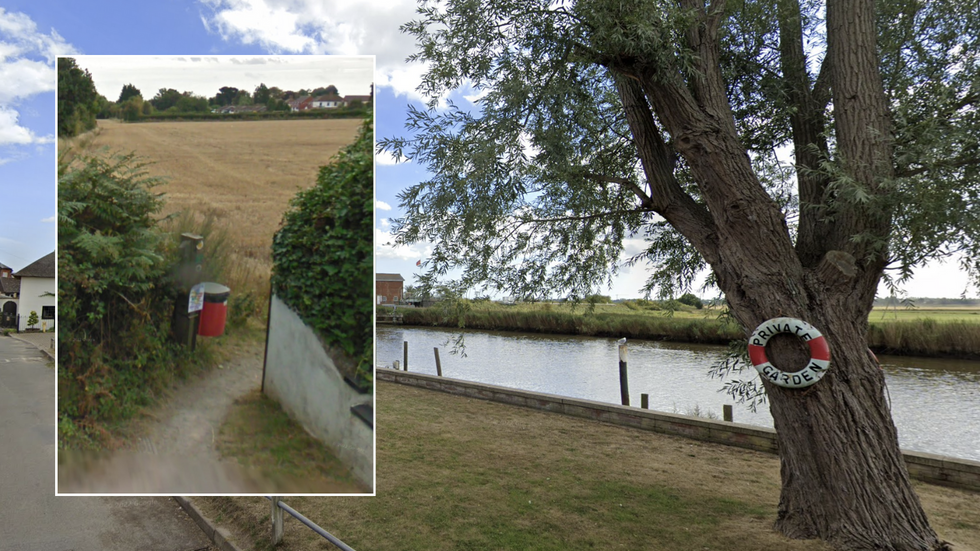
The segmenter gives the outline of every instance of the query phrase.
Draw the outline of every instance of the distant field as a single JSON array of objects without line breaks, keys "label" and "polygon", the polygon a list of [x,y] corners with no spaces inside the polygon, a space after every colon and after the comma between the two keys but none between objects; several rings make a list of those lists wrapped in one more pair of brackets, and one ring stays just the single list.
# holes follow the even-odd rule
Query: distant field
[{"label": "distant field", "polygon": [[308,188],[314,183],[319,167],[325,164],[344,146],[352,142],[362,121],[358,119],[329,120],[242,121],[224,122],[171,122],[128,124],[115,121],[99,121],[99,133],[87,146],[89,153],[105,146],[120,153],[133,152],[154,163],[147,168],[152,175],[167,177],[167,183],[158,189],[166,194],[165,214],[183,210],[202,213],[213,213],[218,222],[229,229],[233,243],[232,257],[254,268],[267,279],[271,267],[270,250],[272,239],[290,200],[298,190]]}]

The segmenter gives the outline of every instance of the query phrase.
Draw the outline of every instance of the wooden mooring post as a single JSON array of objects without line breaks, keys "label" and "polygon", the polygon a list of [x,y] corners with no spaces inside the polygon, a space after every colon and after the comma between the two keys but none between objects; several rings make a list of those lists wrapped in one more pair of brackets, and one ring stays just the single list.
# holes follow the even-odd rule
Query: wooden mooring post
[{"label": "wooden mooring post", "polygon": [[641,408],[645,409],[649,409],[649,395],[645,393],[641,393]]},{"label": "wooden mooring post", "polygon": [[437,374],[440,378],[442,376],[441,361],[440,363],[439,349],[436,347],[434,347],[434,353],[436,366]]},{"label": "wooden mooring post", "polygon": [[624,338],[618,341],[619,347],[619,375],[621,391],[621,400],[623,406],[630,406],[629,398],[627,364],[627,348],[626,339]]},{"label": "wooden mooring post", "polygon": [[408,341],[403,341],[403,370],[408,372]]},{"label": "wooden mooring post", "polygon": [[724,421],[729,422],[733,422],[733,405],[723,405],[723,417]]}]

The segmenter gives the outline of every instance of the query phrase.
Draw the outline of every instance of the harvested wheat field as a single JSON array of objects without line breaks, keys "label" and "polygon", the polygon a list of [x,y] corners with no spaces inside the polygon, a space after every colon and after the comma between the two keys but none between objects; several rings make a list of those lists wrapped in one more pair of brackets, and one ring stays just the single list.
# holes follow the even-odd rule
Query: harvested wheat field
[{"label": "harvested wheat field", "polygon": [[194,122],[124,123],[113,120],[100,120],[96,134],[86,146],[89,152],[104,147],[119,153],[133,152],[152,163],[147,169],[150,174],[166,178],[166,183],[158,189],[167,194],[164,215],[183,210],[202,214],[212,213],[218,224],[228,228],[233,245],[232,256],[253,266],[267,282],[270,267],[270,248],[272,239],[290,200],[298,190],[308,188],[314,183],[319,167],[327,163],[340,149],[353,141],[363,120],[358,119],[323,119],[319,120],[221,121]]}]

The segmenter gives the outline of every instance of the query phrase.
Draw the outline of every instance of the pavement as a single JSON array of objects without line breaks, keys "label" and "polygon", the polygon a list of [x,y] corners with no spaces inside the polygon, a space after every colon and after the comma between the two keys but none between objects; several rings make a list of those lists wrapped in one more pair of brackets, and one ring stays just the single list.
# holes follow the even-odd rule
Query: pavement
[{"label": "pavement", "polygon": [[23,333],[11,333],[8,337],[30,344],[47,355],[54,360],[55,344],[56,342],[55,337],[56,333],[52,332],[28,332]]},{"label": "pavement", "polygon": [[55,395],[56,373],[51,361],[32,344],[20,339],[0,337],[0,479],[0,551],[130,551],[136,549],[151,551],[198,551],[210,549],[211,542],[181,507],[170,497],[88,497],[55,495],[56,458],[56,412]]}]

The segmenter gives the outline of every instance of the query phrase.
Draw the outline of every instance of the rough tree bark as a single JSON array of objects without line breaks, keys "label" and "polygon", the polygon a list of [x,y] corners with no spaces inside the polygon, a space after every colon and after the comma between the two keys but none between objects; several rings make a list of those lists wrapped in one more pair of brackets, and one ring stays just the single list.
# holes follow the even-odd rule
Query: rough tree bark
[{"label": "rough tree bark", "polygon": [[[801,208],[799,238],[793,243],[782,214],[757,179],[744,146],[740,143],[720,69],[717,33],[724,0],[705,5],[697,0],[681,0],[682,7],[698,11],[701,15],[686,37],[698,60],[698,78],[686,78],[680,67],[647,64],[636,58],[611,56],[601,61],[616,75],[619,92],[652,194],[639,196],[644,205],[662,215],[697,248],[711,267],[735,317],[750,331],[769,318],[785,316],[806,320],[823,332],[832,350],[832,367],[820,382],[804,389],[785,389],[764,381],[780,444],[782,491],[775,527],[792,538],[821,538],[842,549],[934,550],[947,548],[929,525],[908,476],[884,392],[884,377],[866,347],[867,319],[886,260],[890,215],[873,200],[866,204],[836,202],[832,209]],[[792,119],[798,162],[805,167],[815,167],[818,158],[804,149],[812,144],[825,153],[823,110],[830,98],[822,88],[827,77],[832,88],[837,159],[850,185],[858,186],[873,198],[883,193],[892,169],[887,108],[878,67],[874,0],[827,0],[828,51],[824,74],[813,85],[805,71],[797,0],[780,1],[781,55],[789,96],[798,109]],[[670,152],[659,137],[657,122],[671,136],[674,149],[685,159],[707,206],[695,204],[672,177]],[[769,358],[785,372],[804,367],[808,354],[796,338],[780,335],[770,341]],[[801,201],[810,205],[828,203],[831,179],[805,171],[800,182]]]}]

